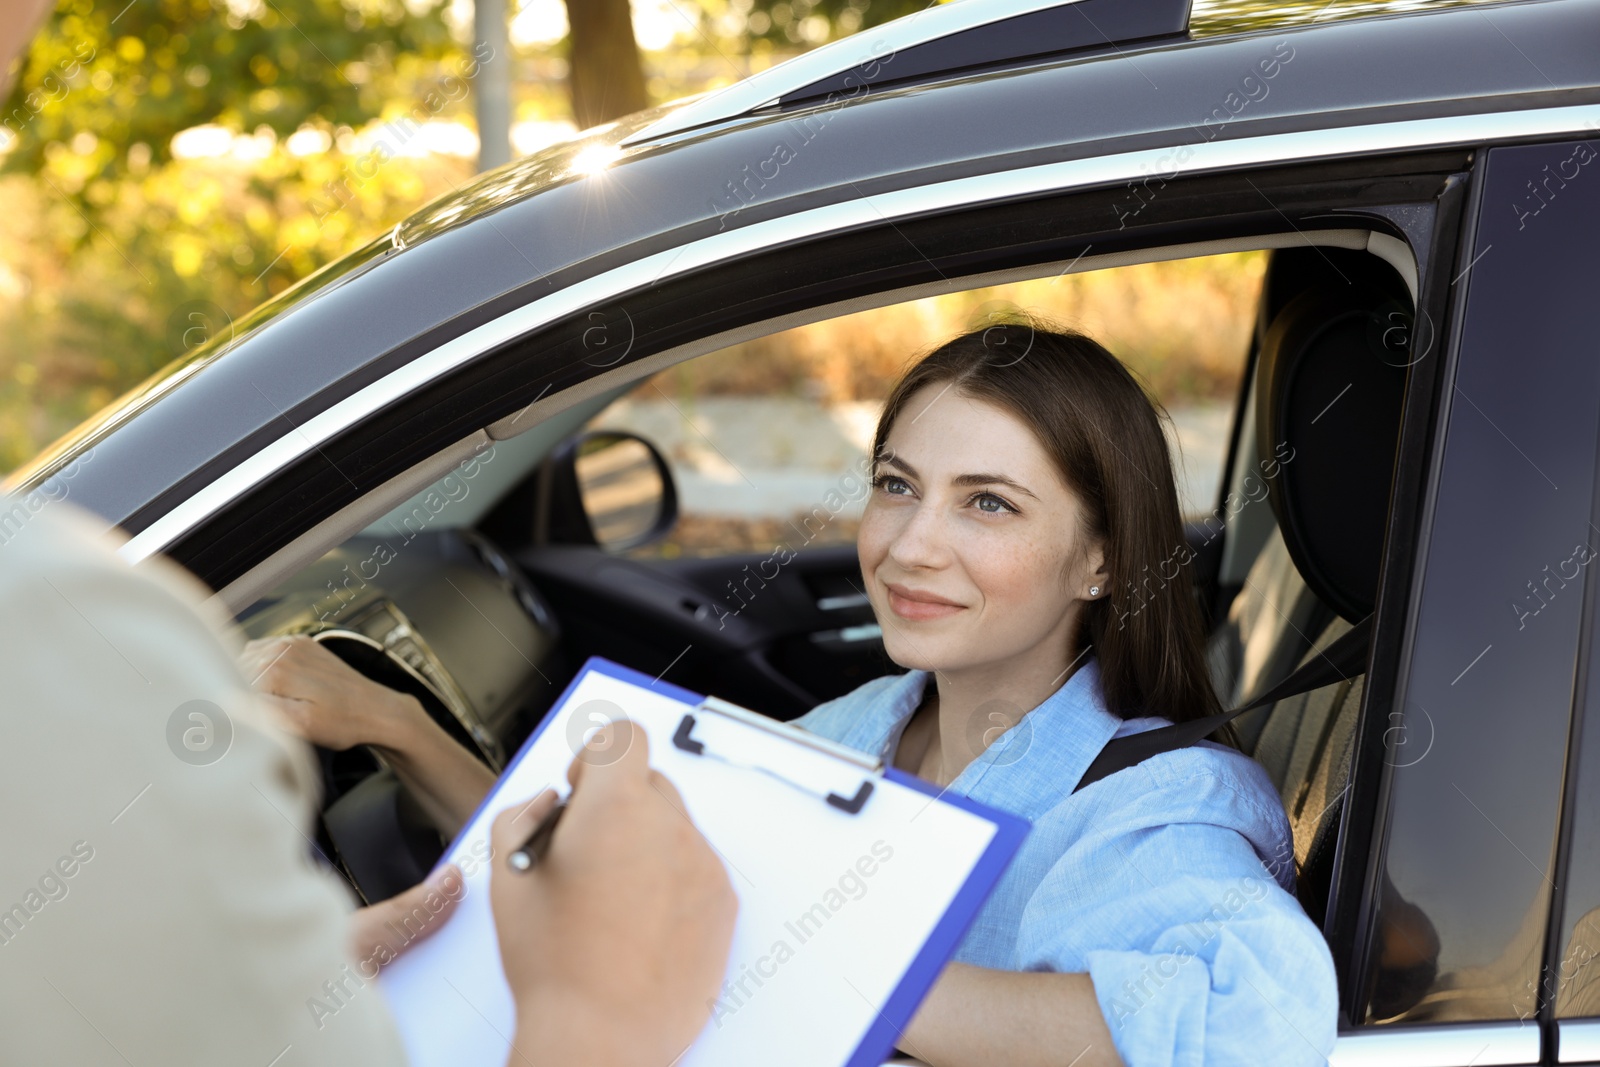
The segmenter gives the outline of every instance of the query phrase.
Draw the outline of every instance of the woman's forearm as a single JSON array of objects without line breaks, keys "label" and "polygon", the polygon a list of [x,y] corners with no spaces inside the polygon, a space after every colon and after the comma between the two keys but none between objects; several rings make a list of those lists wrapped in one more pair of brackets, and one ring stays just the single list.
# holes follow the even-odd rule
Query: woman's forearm
[{"label": "woman's forearm", "polygon": [[416,699],[406,696],[404,711],[391,719],[375,746],[438,828],[447,835],[454,835],[465,823],[494,784],[495,774],[434,722]]},{"label": "woman's forearm", "polygon": [[1002,1062],[1010,1067],[1120,1067],[1121,1062],[1087,974],[1010,972],[954,963],[948,965],[913,1019],[899,1044],[901,1050],[936,1067],[981,1067]]}]

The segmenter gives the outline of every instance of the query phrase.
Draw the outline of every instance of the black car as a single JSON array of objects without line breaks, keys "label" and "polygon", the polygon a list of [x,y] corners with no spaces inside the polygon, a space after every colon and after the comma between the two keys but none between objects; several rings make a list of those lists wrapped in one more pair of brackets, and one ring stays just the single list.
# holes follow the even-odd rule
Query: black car
[{"label": "black car", "polygon": [[[632,117],[494,171],[260,308],[12,476],[0,540],[42,503],[65,496],[126,533],[127,560],[167,554],[206,581],[251,634],[310,630],[370,674],[420,693],[462,741],[498,766],[591,652],[787,719],[886,670],[849,545],[675,559],[624,551],[662,535],[676,512],[672,470],[646,440],[583,431],[589,419],[649,373],[800,324],[993,282],[1241,250],[1271,249],[1215,511],[1192,525],[1184,565],[1212,620],[1216,683],[1231,706],[1265,691],[1359,625],[1368,633],[1359,677],[1284,699],[1241,720],[1244,743],[1278,783],[1294,829],[1303,903],[1328,936],[1341,989],[1340,1064],[1600,1063],[1600,692],[1593,559],[1600,546],[1600,161],[1600,0],[1525,0],[1192,36],[1187,0],[963,0],[842,40],[716,93]],[[373,898],[417,879],[439,849],[403,793],[369,756],[323,754],[330,785],[323,840]]]}]

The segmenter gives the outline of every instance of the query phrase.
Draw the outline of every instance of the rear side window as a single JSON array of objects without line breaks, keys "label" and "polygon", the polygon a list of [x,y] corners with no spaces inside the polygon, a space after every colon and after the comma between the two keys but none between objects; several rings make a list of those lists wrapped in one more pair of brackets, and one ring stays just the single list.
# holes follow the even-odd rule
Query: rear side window
[{"label": "rear side window", "polygon": [[1565,847],[1565,898],[1556,931],[1554,951],[1541,981],[1520,991],[1519,1012],[1531,1019],[1546,1004],[1553,1004],[1554,1015],[1564,1020],[1590,1018],[1600,1031],[1600,626],[1596,626],[1597,598],[1594,558],[1600,551],[1600,535],[1591,528],[1567,559],[1561,561],[1539,582],[1538,595],[1585,595],[1586,662],[1580,676],[1581,717],[1575,731],[1575,756],[1568,796],[1570,830]]},{"label": "rear side window", "polygon": [[[1495,148],[1484,156],[1475,238],[1453,283],[1466,289],[1435,507],[1424,545],[1421,595],[1404,698],[1405,760],[1391,759],[1390,815],[1370,967],[1354,1017],[1368,1021],[1528,1020],[1537,1012],[1551,910],[1561,906],[1554,860],[1575,689],[1588,562],[1600,545],[1592,511],[1600,403],[1600,359],[1596,359],[1594,307],[1600,279],[1594,244],[1600,232],[1600,167],[1591,142]],[[1586,889],[1572,888],[1565,941],[1578,919],[1600,904],[1600,879],[1591,874]],[[1591,800],[1582,827],[1590,869],[1600,848],[1600,805]]]},{"label": "rear side window", "polygon": [[[1570,601],[1584,597],[1585,661],[1579,675],[1579,717],[1573,732],[1573,748],[1566,799],[1568,831],[1555,881],[1565,890],[1541,979],[1533,988],[1522,990],[1521,1007],[1531,1015],[1543,1007],[1561,1019],[1561,1059],[1600,1057],[1600,624],[1600,581],[1594,560],[1600,553],[1600,514],[1593,514],[1560,560],[1541,573],[1518,604],[1518,611],[1530,626],[1560,596]],[[1550,169],[1560,179],[1575,171],[1579,175],[1562,186],[1552,182],[1556,193],[1527,221],[1531,225],[1548,212],[1555,221],[1585,235],[1590,245],[1588,262],[1575,265],[1570,286],[1593,295],[1600,287],[1600,270],[1593,257],[1594,242],[1600,235],[1600,140],[1552,147]],[[1571,354],[1575,363],[1595,361],[1594,320],[1590,317],[1588,343]]]}]

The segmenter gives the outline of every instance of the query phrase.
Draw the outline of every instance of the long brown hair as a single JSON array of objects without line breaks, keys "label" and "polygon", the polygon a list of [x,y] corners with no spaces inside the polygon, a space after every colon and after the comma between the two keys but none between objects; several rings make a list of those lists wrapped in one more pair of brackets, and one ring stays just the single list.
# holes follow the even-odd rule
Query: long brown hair
[{"label": "long brown hair", "polygon": [[913,365],[893,388],[878,423],[873,444],[874,459],[885,457],[887,436],[908,399],[924,386],[937,385],[1002,408],[1028,425],[1084,508],[1086,534],[1103,538],[1110,595],[1087,601],[1076,639],[1079,650],[1090,642],[1097,656],[1107,709],[1124,718],[1156,714],[1182,723],[1222,711],[1206,670],[1204,627],[1185,564],[1188,559],[1170,457],[1155,403],[1115,355],[1089,337],[1033,319],[1015,319],[953,338]]}]

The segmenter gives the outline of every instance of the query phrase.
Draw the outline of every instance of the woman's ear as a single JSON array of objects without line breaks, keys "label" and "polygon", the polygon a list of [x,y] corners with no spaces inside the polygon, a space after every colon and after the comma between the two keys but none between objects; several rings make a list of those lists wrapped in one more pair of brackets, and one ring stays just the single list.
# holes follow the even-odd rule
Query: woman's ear
[{"label": "woman's ear", "polygon": [[1102,599],[1110,593],[1110,576],[1105,554],[1104,539],[1097,538],[1091,541],[1086,551],[1084,572],[1083,593],[1087,593],[1091,588],[1098,591],[1089,595],[1093,599]]}]

